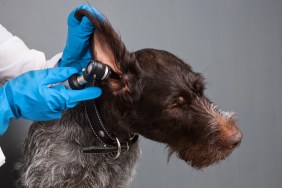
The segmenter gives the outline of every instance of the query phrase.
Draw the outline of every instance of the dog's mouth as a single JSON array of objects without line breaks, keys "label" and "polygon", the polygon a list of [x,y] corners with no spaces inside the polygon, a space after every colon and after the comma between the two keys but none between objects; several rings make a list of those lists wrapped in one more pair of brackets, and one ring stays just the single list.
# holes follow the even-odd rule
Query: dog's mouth
[{"label": "dog's mouth", "polygon": [[216,164],[223,160],[231,154],[232,150],[227,149],[229,150],[220,151],[210,148],[211,149],[202,150],[201,147],[197,148],[192,149],[194,150],[187,151],[189,150],[184,150],[177,152],[177,156],[181,159],[183,160],[189,165],[196,169],[201,169],[205,167],[207,167],[213,164]]},{"label": "dog's mouth", "polygon": [[223,160],[230,155],[235,148],[239,145],[239,143],[235,145],[227,145],[224,143],[222,141],[219,137],[214,137],[213,139],[209,141],[211,143],[204,142],[190,143],[192,142],[185,144],[187,145],[170,145],[168,151],[169,149],[169,158],[171,157],[174,152],[179,158],[183,160],[189,165],[196,169],[201,169],[207,167],[211,165],[216,164]]},{"label": "dog's mouth", "polygon": [[[169,158],[174,152],[180,158],[196,169],[201,169],[210,165],[215,164],[223,160],[230,155],[233,150],[240,145],[243,136],[241,131],[238,127],[236,122],[236,118],[234,113],[229,113],[221,111],[215,108],[213,108],[215,111],[209,114],[214,117],[208,117],[208,115],[203,113],[200,113],[197,119],[196,125],[189,133],[178,138],[171,143],[169,143]],[[204,123],[205,120],[209,120]]]}]

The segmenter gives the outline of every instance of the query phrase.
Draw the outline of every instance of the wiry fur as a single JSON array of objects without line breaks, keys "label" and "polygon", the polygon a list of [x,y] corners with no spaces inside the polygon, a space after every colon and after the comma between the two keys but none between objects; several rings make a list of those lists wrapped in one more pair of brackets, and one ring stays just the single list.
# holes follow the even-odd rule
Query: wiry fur
[{"label": "wiry fur", "polygon": [[61,120],[46,122],[37,122],[32,125],[29,132],[28,137],[25,142],[25,151],[27,151],[19,164],[20,172],[20,185],[26,187],[71,187],[76,188],[103,187],[116,188],[127,187],[132,180],[137,165],[137,161],[140,151],[138,143],[134,144],[129,151],[124,152],[116,161],[105,154],[83,154],[79,151],[84,147],[91,146],[92,143],[96,145],[101,145],[97,140],[93,138],[91,131],[84,116],[83,106],[82,104],[74,109],[65,113]]},{"label": "wiry fur", "polygon": [[[191,67],[169,52],[153,49],[143,49],[132,53],[128,52],[117,34],[107,21],[101,22],[84,10],[76,12],[78,17],[87,16],[95,26],[95,39],[92,46],[98,47],[111,56],[119,73],[113,73],[107,82],[99,82],[98,84],[103,90],[103,94],[96,102],[105,125],[108,131],[115,134],[121,140],[126,140],[131,133],[136,133],[152,140],[166,144],[169,151],[169,156],[174,153],[193,167],[199,169],[216,163],[226,158],[241,141],[242,135],[237,126],[234,114],[223,112],[204,95],[204,79],[201,74],[193,72]],[[97,187],[102,188],[127,187],[133,176],[140,151],[137,143],[124,153],[116,161],[108,156],[96,154],[82,154],[80,151],[83,147],[100,144],[93,135],[86,120],[83,102],[76,107],[66,112],[60,120],[45,122],[35,122],[31,127],[24,148],[24,156],[17,167],[20,173],[19,185],[26,187]]]}]

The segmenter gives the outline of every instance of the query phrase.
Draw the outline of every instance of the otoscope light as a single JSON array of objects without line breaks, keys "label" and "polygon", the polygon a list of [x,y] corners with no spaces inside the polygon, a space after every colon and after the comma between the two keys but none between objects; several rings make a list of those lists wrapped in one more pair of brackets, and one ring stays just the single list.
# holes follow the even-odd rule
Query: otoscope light
[{"label": "otoscope light", "polygon": [[91,60],[87,65],[86,68],[83,69],[83,75],[77,74],[72,75],[69,79],[62,83],[67,87],[67,88],[75,90],[79,90],[84,88],[86,83],[91,82],[95,79],[96,80],[103,80],[107,79],[110,75],[111,74],[111,70],[109,66],[106,65],[101,62],[95,60]]}]

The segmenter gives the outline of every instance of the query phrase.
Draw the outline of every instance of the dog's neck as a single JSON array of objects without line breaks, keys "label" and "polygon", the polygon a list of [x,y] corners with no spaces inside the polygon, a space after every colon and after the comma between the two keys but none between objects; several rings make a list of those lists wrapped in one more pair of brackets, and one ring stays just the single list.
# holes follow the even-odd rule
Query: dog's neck
[{"label": "dog's neck", "polygon": [[130,125],[126,119],[119,114],[123,113],[119,110],[115,104],[116,100],[107,87],[102,87],[103,93],[99,98],[95,100],[100,115],[104,125],[108,132],[116,137],[120,140],[123,141],[127,141],[132,137],[132,133],[130,129]]},{"label": "dog's neck", "polygon": [[[108,132],[112,133],[114,135],[119,139],[122,141],[125,141],[129,139],[132,135],[131,131],[130,130],[130,126],[127,121],[120,116],[120,109],[117,109],[117,100],[107,85],[108,84],[98,84],[102,89],[103,93],[102,94],[99,98],[95,100],[100,115],[104,125]],[[114,73],[117,74],[122,74],[119,70],[115,65],[114,59],[112,53],[104,47],[100,45],[100,44],[97,39],[98,38],[94,38],[95,42],[95,51],[94,53],[95,59],[109,66]]]}]

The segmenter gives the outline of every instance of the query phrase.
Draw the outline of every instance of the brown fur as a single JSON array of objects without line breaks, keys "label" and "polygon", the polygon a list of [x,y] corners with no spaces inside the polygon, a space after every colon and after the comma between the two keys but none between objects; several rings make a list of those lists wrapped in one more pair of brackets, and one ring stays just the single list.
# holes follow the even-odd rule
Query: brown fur
[{"label": "brown fur", "polygon": [[179,157],[191,165],[196,168],[201,168],[225,159],[240,142],[242,137],[241,133],[237,126],[234,114],[223,112],[204,95],[205,85],[203,76],[199,73],[195,73],[190,66],[174,55],[166,51],[153,49],[144,49],[131,53],[127,51],[125,46],[108,21],[101,22],[83,11],[77,12],[78,17],[86,15],[92,22],[95,26],[95,42],[93,42],[93,53],[95,46],[101,46],[102,50],[108,53],[114,61],[114,65],[120,74],[112,74],[111,78],[106,82],[98,83],[103,89],[103,95],[98,101],[98,105],[109,129],[119,137],[126,137],[132,132],[140,134],[150,139],[167,144],[169,151],[169,155],[175,152]]}]

